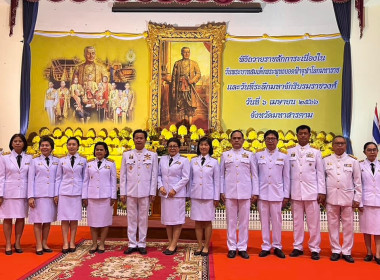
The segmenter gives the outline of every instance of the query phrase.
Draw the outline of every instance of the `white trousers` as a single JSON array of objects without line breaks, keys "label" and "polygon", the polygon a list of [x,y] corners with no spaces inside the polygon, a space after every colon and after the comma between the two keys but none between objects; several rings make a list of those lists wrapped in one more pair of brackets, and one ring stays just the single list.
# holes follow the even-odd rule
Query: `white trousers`
[{"label": "white trousers", "polygon": [[310,236],[308,244],[310,251],[319,253],[321,251],[320,246],[321,241],[320,224],[320,206],[316,200],[310,201],[306,201],[292,200],[293,225],[294,231],[294,241],[293,245],[294,249],[303,251],[304,233],[304,215],[306,212],[306,220]]},{"label": "white trousers", "polygon": [[[149,205],[150,205],[149,201],[149,197],[136,198],[134,197],[127,197],[127,209],[128,227],[128,231],[129,247],[135,248],[140,247],[146,248],[146,238],[148,226],[148,219]],[[138,243],[136,237],[137,231],[137,227],[139,230],[139,240]]]},{"label": "white trousers", "polygon": [[[277,201],[273,201],[259,200],[258,203],[258,208],[260,215],[261,227],[263,243],[261,247],[263,250],[270,251],[272,247],[275,248],[282,249],[281,239],[282,227],[282,214],[281,212],[282,202]],[[271,246],[270,231],[270,224],[272,224],[272,234],[273,242]]]},{"label": "white trousers", "polygon": [[[250,207],[251,204],[250,199],[226,199],[226,204],[227,226],[227,242],[228,250],[234,250],[245,251],[247,250],[248,238],[249,219]],[[239,232],[238,243],[237,240],[237,235],[236,231],[238,221],[239,223]]]},{"label": "white trousers", "polygon": [[[345,255],[351,255],[351,251],[353,246],[354,240],[354,231],[353,214],[353,210],[351,206],[342,206],[327,204],[326,208],[327,212],[328,225],[329,231],[330,242],[332,253],[341,253]],[[344,245],[340,246],[340,219],[342,222],[343,244]]]}]

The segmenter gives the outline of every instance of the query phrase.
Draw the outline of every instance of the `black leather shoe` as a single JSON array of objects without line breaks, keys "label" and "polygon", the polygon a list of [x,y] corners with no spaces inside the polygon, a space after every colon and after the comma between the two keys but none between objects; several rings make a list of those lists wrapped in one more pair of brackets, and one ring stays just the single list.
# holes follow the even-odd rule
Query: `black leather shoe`
[{"label": "black leather shoe", "polygon": [[91,254],[95,254],[93,253],[97,252],[98,248],[98,246],[94,249],[90,249],[89,252]]},{"label": "black leather shoe", "polygon": [[263,250],[259,253],[259,257],[265,257],[269,255],[270,255],[270,251],[264,250]]},{"label": "black leather shoe", "polygon": [[289,256],[292,257],[297,257],[303,255],[304,253],[302,250],[294,249]]},{"label": "black leather shoe", "polygon": [[340,258],[340,254],[336,253],[333,253],[330,258],[331,261],[338,261]]},{"label": "black leather shoe", "polygon": [[320,254],[317,252],[312,252],[311,257],[312,260],[319,260],[320,258]]},{"label": "black leather shoe", "polygon": [[371,255],[366,255],[366,257],[364,259],[365,262],[371,262],[373,258],[373,257],[372,253]]},{"label": "black leather shoe", "polygon": [[229,259],[230,258],[235,258],[236,256],[236,250],[229,250],[227,255]]},{"label": "black leather shoe", "polygon": [[19,254],[23,253],[23,251],[20,247],[18,250],[14,244],[14,246],[15,252]]},{"label": "black leather shoe", "polygon": [[62,253],[65,254],[69,252],[69,248],[65,249],[62,249]]},{"label": "black leather shoe", "polygon": [[285,258],[285,255],[281,249],[277,248],[274,249],[274,253],[277,257],[281,258]]},{"label": "black leather shoe", "polygon": [[76,251],[76,247],[73,248],[69,247],[69,252],[71,253]]},{"label": "black leather shoe", "polygon": [[124,251],[124,254],[132,254],[132,253],[137,251],[137,248],[133,247],[128,247],[128,249]]},{"label": "black leather shoe", "polygon": [[247,251],[239,251],[238,254],[240,256],[244,259],[249,259],[249,253],[248,255]]},{"label": "black leather shoe", "polygon": [[43,255],[43,250],[39,250],[41,251],[36,251],[36,255]]},{"label": "black leather shoe", "polygon": [[146,255],[147,253],[147,251],[145,247],[140,247],[139,246],[138,251],[141,255]]},{"label": "black leather shoe", "polygon": [[176,248],[172,251],[168,249],[164,251],[164,254],[167,255],[174,255],[177,250],[177,248]]},{"label": "black leather shoe", "polygon": [[352,256],[350,255],[342,255],[342,257],[346,262],[350,263],[354,263],[355,262]]},{"label": "black leather shoe", "polygon": [[105,253],[105,249],[97,249],[97,251],[96,252],[100,254],[101,254]]},{"label": "black leather shoe", "polygon": [[43,248],[43,252],[47,253],[51,253],[54,251],[52,249],[48,248]]},{"label": "black leather shoe", "polygon": [[209,255],[209,252],[203,252],[203,249],[201,252],[201,256],[203,256],[204,257]]},{"label": "black leather shoe", "polygon": [[12,255],[13,254],[12,250],[6,250],[5,253],[5,255]]},{"label": "black leather shoe", "polygon": [[380,265],[380,258],[374,257],[376,263]]},{"label": "black leather shoe", "polygon": [[201,253],[203,249],[203,248],[202,246],[201,250],[197,251],[194,252],[195,257],[196,256],[201,255]]}]

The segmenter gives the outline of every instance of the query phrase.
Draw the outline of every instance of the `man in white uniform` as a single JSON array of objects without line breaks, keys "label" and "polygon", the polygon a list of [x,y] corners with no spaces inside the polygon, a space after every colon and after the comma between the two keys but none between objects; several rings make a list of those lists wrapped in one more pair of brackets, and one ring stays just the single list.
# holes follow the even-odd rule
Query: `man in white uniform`
[{"label": "man in white uniform", "polygon": [[[346,141],[344,137],[340,136],[334,137],[332,148],[335,154],[329,156],[323,159],[326,172],[327,200],[327,206],[326,206],[328,222],[330,242],[332,253],[330,260],[335,261],[339,260],[342,252],[342,258],[349,263],[355,263],[351,255],[354,239],[353,208],[358,208],[361,202],[362,191],[360,166],[358,161],[352,156],[346,154]],[[343,241],[342,247],[339,240],[340,221],[342,221]]]},{"label": "man in white uniform", "polygon": [[[249,217],[251,202],[256,202],[259,194],[258,181],[257,164],[253,154],[249,151],[245,151],[242,147],[244,140],[244,136],[241,131],[236,130],[231,133],[231,141],[233,148],[229,151],[223,152],[221,159],[221,197],[226,206],[227,222],[227,234],[228,258],[235,258],[237,250],[240,256],[245,259],[250,258],[247,252]],[[236,229],[239,220],[239,239],[237,242]]]},{"label": "man in white uniform", "polygon": [[[157,154],[145,149],[145,145],[147,137],[147,132],[139,129],[133,132],[133,137],[135,149],[128,151],[123,154],[122,163],[120,171],[120,197],[124,205],[127,201],[128,234],[129,244],[128,249],[124,251],[124,254],[130,254],[136,251],[143,255],[147,254],[146,245],[146,238],[148,226],[148,215],[150,203],[154,200],[156,194],[158,169],[158,159]],[[137,242],[136,238],[137,228],[139,228],[139,241]]]},{"label": "man in white uniform", "polygon": [[[286,154],[281,152],[277,149],[278,137],[277,131],[273,130],[268,130],[264,135],[266,149],[262,151],[258,151],[255,155],[258,164],[259,184],[259,197],[258,206],[262,230],[262,240],[263,238],[262,250],[259,255],[259,257],[265,257],[270,254],[270,251],[273,246],[274,249],[274,254],[280,258],[285,258],[285,255],[282,250],[281,236],[282,228],[282,214],[281,209],[286,206],[289,200],[290,192],[290,179],[289,160]],[[272,235],[273,241],[271,245],[270,238],[271,234],[269,229],[272,223]]]},{"label": "man in white uniform", "polygon": [[306,125],[302,125],[296,128],[298,142],[297,146],[288,150],[290,167],[291,200],[293,216],[294,240],[294,250],[291,252],[290,257],[297,257],[303,254],[304,228],[304,216],[306,213],[306,220],[310,236],[308,245],[311,252],[311,258],[314,260],[319,260],[321,238],[320,231],[320,204],[324,204],[326,195],[325,177],[322,158],[320,150],[309,145],[311,128]]}]

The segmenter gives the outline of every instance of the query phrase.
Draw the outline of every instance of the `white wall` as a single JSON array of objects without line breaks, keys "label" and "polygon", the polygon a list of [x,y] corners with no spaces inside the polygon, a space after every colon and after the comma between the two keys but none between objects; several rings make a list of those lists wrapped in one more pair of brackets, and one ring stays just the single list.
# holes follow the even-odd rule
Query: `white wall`
[{"label": "white wall", "polygon": [[[64,31],[73,30],[79,32],[99,32],[107,30],[115,32],[140,33],[146,31],[148,22],[166,23],[181,26],[195,26],[211,22],[228,22],[228,33],[232,35],[300,35],[305,33],[314,34],[330,34],[339,32],[336,23],[331,0],[316,4],[306,0],[296,4],[287,4],[283,2],[265,5],[263,13],[257,14],[193,14],[111,13],[112,2],[100,3],[90,0],[83,4],[77,4],[67,0],[60,3],[55,3],[40,0],[38,20],[35,28],[41,30]],[[377,49],[380,42],[380,33],[376,30],[380,29],[379,5],[366,7],[366,29],[363,37],[360,41],[356,11],[352,7],[352,40],[354,104],[353,108],[352,137],[355,155],[361,156],[362,145],[366,141],[371,140],[371,132],[374,106],[376,102],[380,103],[380,86],[377,82],[379,75],[376,66],[380,64],[380,54]],[[21,21],[22,11],[18,10],[18,18],[13,37],[8,38],[9,0],[0,0],[0,23],[1,49],[8,50],[0,53],[0,82],[2,86],[0,93],[1,100],[0,121],[0,147],[7,146],[10,135],[19,130],[19,96],[20,70],[22,47],[22,25]]]},{"label": "white wall", "polygon": [[23,43],[19,42],[23,40],[22,25],[22,9],[18,9],[18,15],[16,25],[14,29],[14,35],[9,38],[9,26],[10,0],[0,0],[0,34],[1,38],[0,43],[0,86],[1,84],[0,93],[0,147],[8,151],[9,138],[15,133],[20,133],[20,111],[19,106],[21,68],[22,52]]}]

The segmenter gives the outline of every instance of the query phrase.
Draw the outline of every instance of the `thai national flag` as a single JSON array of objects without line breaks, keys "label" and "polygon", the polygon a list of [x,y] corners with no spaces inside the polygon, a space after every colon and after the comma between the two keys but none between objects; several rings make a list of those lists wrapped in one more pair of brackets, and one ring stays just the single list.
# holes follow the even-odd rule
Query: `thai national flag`
[{"label": "thai national flag", "polygon": [[373,134],[374,142],[377,142],[375,143],[380,144],[380,134],[379,119],[377,110],[377,106],[376,104],[375,110],[375,114],[373,124]]}]

